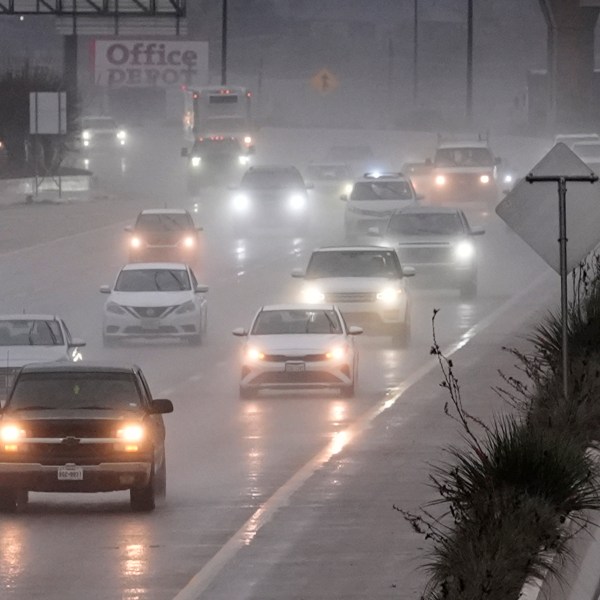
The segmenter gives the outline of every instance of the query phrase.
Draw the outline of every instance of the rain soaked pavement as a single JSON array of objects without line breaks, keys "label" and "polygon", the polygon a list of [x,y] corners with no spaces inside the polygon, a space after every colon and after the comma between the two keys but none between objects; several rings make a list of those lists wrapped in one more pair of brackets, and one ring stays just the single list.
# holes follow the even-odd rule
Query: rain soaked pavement
[{"label": "rain soaked pavement", "polygon": [[[143,367],[155,396],[172,398],[176,411],[167,417],[168,500],[152,514],[131,514],[127,494],[75,495],[32,494],[30,504],[18,515],[2,516],[0,534],[0,596],[17,600],[73,598],[134,600],[256,598],[416,598],[424,575],[416,570],[421,543],[391,506],[415,507],[428,497],[425,461],[441,459],[440,445],[455,437],[455,426],[443,416],[437,370],[430,370],[431,314],[438,307],[437,334],[441,346],[450,349],[472,339],[455,357],[470,373],[463,385],[473,396],[473,409],[487,415],[499,405],[488,384],[499,366],[510,366],[512,360],[498,352],[508,332],[513,332],[554,289],[554,278],[542,262],[493,215],[474,215],[471,223],[488,229],[480,241],[480,292],[476,301],[461,301],[455,291],[423,288],[415,277],[413,288],[413,337],[408,349],[395,348],[387,337],[367,335],[359,337],[360,361],[358,397],[344,401],[329,393],[266,394],[256,400],[240,402],[237,395],[237,343],[230,330],[247,324],[260,304],[295,300],[295,284],[289,274],[294,267],[303,267],[313,247],[342,242],[343,203],[315,191],[313,225],[307,238],[267,229],[236,239],[227,214],[228,190],[214,188],[193,199],[186,194],[177,136],[168,131],[141,133],[135,148],[124,157],[98,156],[90,166],[110,193],[106,199],[83,204],[3,207],[0,224],[0,312],[55,312],[63,315],[75,336],[86,338],[85,358],[136,362]],[[209,335],[201,348],[168,342],[135,342],[109,350],[101,347],[101,284],[110,284],[126,257],[124,226],[131,223],[140,208],[169,205],[191,208],[198,204],[197,222],[204,227],[203,255],[197,269],[199,281],[209,284]],[[302,158],[302,144],[293,145],[283,131],[262,140],[273,156],[288,144],[290,161]],[[409,382],[416,386],[400,395]]]}]

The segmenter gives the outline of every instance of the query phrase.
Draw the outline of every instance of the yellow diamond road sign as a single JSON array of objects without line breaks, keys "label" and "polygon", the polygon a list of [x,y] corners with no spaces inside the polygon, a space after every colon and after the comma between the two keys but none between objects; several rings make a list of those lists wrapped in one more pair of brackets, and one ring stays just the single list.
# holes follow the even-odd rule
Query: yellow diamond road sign
[{"label": "yellow diamond road sign", "polygon": [[332,74],[327,68],[323,68],[310,79],[311,86],[316,90],[324,94],[334,91],[339,85],[339,81],[334,74]]}]

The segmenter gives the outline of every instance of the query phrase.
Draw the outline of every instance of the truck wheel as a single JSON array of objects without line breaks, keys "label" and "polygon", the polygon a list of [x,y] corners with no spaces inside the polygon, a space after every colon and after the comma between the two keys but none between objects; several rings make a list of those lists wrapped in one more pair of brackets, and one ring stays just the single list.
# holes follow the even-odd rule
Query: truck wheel
[{"label": "truck wheel", "polygon": [[145,486],[130,489],[130,505],[132,510],[136,512],[148,512],[154,510],[156,504],[155,500],[157,493],[156,484],[156,477],[153,464],[149,482]]}]

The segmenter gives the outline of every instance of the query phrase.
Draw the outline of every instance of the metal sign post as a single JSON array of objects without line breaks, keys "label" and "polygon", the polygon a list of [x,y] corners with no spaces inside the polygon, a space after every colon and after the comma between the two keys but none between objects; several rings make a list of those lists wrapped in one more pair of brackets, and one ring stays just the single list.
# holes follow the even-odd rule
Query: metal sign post
[{"label": "metal sign post", "polygon": [[566,214],[566,200],[567,182],[586,182],[593,183],[599,180],[595,173],[588,176],[536,176],[530,173],[525,179],[530,184],[538,182],[555,182],[558,184],[559,206],[559,234],[560,256],[561,300],[562,342],[562,369],[563,391],[565,399],[568,399],[568,292],[567,279],[568,275],[567,264],[567,245]]}]

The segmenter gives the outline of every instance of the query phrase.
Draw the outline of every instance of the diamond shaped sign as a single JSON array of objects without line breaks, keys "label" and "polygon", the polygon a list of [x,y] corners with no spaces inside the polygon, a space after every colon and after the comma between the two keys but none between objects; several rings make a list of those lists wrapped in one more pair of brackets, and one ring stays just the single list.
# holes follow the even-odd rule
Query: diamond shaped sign
[{"label": "diamond shaped sign", "polygon": [[[507,224],[521,238],[556,271],[560,274],[559,219],[558,184],[555,180],[529,183],[523,178],[504,199],[496,206],[496,212]],[[600,186],[586,181],[566,181],[567,272],[569,272],[579,265],[600,242]],[[557,143],[530,172],[535,177],[590,177],[594,175],[587,165],[563,143]]]}]

